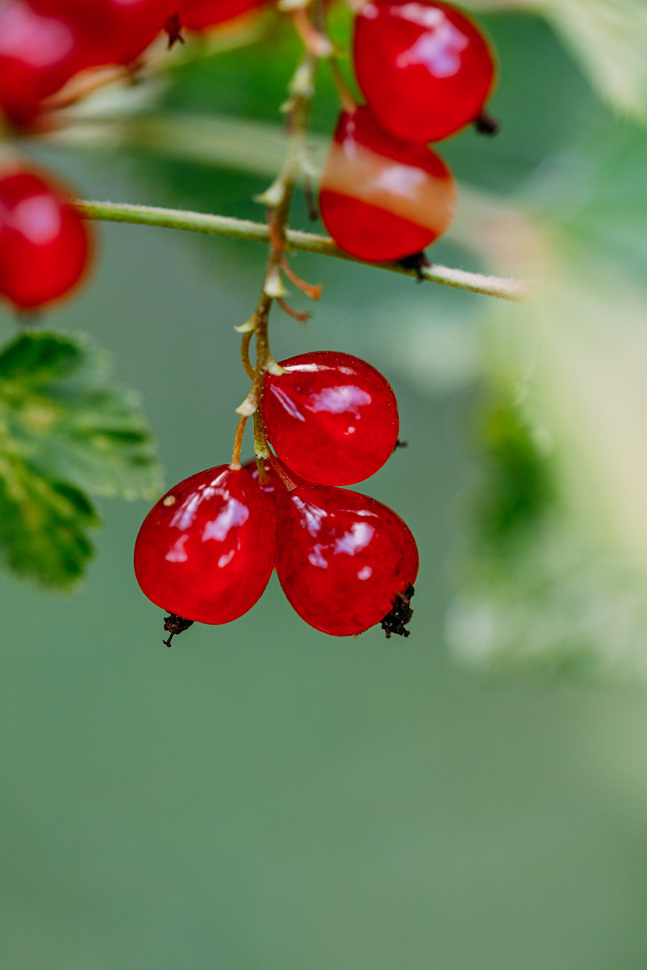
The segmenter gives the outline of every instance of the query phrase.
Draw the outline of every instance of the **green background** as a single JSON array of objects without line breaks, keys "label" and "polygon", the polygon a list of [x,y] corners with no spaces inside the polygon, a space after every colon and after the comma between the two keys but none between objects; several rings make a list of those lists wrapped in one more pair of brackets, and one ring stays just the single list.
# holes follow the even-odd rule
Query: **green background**
[{"label": "green background", "polygon": [[[401,435],[409,442],[364,489],[402,513],[420,544],[421,566],[411,638],[388,643],[375,628],[356,640],[334,640],[311,630],[292,612],[275,580],[252,612],[228,627],[193,627],[168,650],[162,646],[161,613],[141,596],[131,572],[132,545],[147,503],[101,502],[105,522],[85,587],[71,597],[42,594],[3,575],[0,698],[0,965],[13,970],[257,970],[644,970],[647,960],[647,702],[640,682],[548,674],[543,667],[502,673],[462,664],[448,651],[445,620],[466,573],[473,537],[473,505],[487,475],[478,431],[488,373],[475,331],[491,311],[488,300],[359,267],[298,255],[292,264],[307,280],[324,282],[324,296],[306,329],[276,312],[271,337],[277,358],[316,348],[338,349],[365,357],[388,375],[401,403]],[[96,276],[78,299],[53,313],[48,323],[64,330],[82,330],[114,353],[117,380],[141,390],[170,484],[230,457],[237,405],[248,392],[233,327],[248,318],[257,298],[265,257],[262,247],[128,226],[106,226]],[[501,80],[493,108],[505,121],[500,139],[490,143],[468,131],[443,149],[461,179],[496,193],[527,193],[556,158],[571,158],[574,176],[553,179],[557,192],[533,203],[556,226],[569,216],[555,201],[588,172],[613,168],[610,141],[594,132],[636,132],[636,158],[644,158],[644,135],[607,114],[545,22],[513,14],[486,19],[500,52]],[[208,210],[260,216],[248,198],[268,181],[133,155],[34,149],[79,184],[87,197],[172,204],[178,200]],[[176,80],[166,103],[272,120],[292,63],[278,41],[231,56],[206,84],[203,67]],[[606,208],[612,238],[639,259],[630,229],[635,215],[620,193]],[[433,252],[437,261],[474,268],[474,258],[449,241]],[[324,132],[336,109],[324,91],[314,125]],[[571,218],[588,244],[599,225],[576,214]],[[1,326],[9,336],[13,321],[4,313]]]}]

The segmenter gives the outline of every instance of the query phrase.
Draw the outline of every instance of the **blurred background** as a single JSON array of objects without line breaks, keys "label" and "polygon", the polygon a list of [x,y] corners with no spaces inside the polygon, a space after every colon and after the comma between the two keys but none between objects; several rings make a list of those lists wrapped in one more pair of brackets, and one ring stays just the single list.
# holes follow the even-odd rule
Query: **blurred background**
[{"label": "blurred background", "polygon": [[[63,597],[2,576],[0,963],[11,970],[212,970],[430,970],[643,970],[647,963],[647,508],[647,204],[645,116],[647,101],[647,6],[640,0],[470,4],[497,46],[501,79],[490,109],[503,123],[496,140],[467,131],[439,147],[460,182],[456,227],[429,254],[438,263],[537,281],[533,302],[511,304],[320,257],[294,255],[293,269],[325,291],[307,327],[275,312],[270,334],[277,359],[312,349],[338,349],[368,359],[389,377],[400,401],[402,449],[361,489],[395,508],[413,529],[422,555],[411,636],[396,643],[374,629],[351,641],[329,638],[302,624],[274,581],[252,612],[228,627],[195,627],[165,649],[159,611],[142,596],[132,575],[132,545],[149,503],[103,500],[95,557],[83,588]],[[113,354],[115,380],[140,392],[170,484],[229,459],[238,404],[248,391],[233,327],[247,320],[257,300],[265,259],[263,246],[134,226],[106,225],[96,275],[84,292],[45,321],[58,331],[83,332]],[[262,219],[253,197],[271,181],[282,146],[278,112],[298,50],[285,27],[265,18],[178,53],[157,82],[129,92],[106,92],[79,112],[70,128],[25,149],[74,181],[83,197],[176,206]],[[313,160],[321,159],[338,107],[324,68],[313,117]],[[310,229],[305,204],[297,199],[292,226]],[[335,35],[347,42],[348,14],[333,13]],[[16,324],[3,309],[0,330],[9,340]]]}]

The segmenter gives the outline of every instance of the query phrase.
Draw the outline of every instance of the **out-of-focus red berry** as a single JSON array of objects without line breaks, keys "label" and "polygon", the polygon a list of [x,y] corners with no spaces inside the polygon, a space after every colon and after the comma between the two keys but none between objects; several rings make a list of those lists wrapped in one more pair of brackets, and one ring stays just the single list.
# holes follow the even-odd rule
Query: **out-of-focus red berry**
[{"label": "out-of-focus red berry", "polygon": [[32,123],[38,113],[40,102],[60,89],[80,67],[80,49],[78,37],[73,26],[60,11],[55,14],[40,11],[24,0],[0,0],[0,109],[14,124],[25,125]]},{"label": "out-of-focus red berry", "polygon": [[0,294],[19,308],[29,310],[39,308],[69,293],[82,279],[88,267],[93,247],[89,226],[69,204],[66,191],[34,171],[21,169],[0,174]]},{"label": "out-of-focus red berry", "polygon": [[178,14],[180,25],[190,31],[202,31],[216,25],[231,21],[271,4],[274,0],[180,0]]}]

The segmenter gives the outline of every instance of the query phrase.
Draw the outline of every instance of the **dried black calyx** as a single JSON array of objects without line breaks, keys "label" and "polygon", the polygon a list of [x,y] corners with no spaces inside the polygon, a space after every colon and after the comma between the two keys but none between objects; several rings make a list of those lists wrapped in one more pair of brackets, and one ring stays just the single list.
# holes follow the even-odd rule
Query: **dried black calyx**
[{"label": "dried black calyx", "polygon": [[421,251],[405,257],[397,261],[397,264],[408,270],[415,270],[418,282],[423,282],[425,278],[422,272],[422,268],[429,268],[431,264],[428,260],[424,252]]},{"label": "dried black calyx", "polygon": [[171,613],[164,618],[164,630],[170,634],[167,640],[161,641],[168,647],[170,647],[173,636],[178,635],[186,630],[192,625],[194,621],[186,619],[175,614]]},{"label": "dried black calyx", "polygon": [[169,17],[164,25],[164,29],[168,35],[168,42],[167,49],[170,50],[178,42],[182,44],[185,44],[185,39],[182,34],[182,26],[178,14],[176,13]]},{"label": "dried black calyx", "polygon": [[492,116],[486,113],[483,113],[474,120],[474,127],[478,133],[492,136],[497,134],[500,129],[500,122]]},{"label": "dried black calyx", "polygon": [[415,591],[413,584],[408,584],[404,591],[399,591],[396,596],[393,602],[393,607],[389,614],[382,619],[381,626],[385,632],[386,638],[390,638],[392,634],[408,637],[411,632],[404,627],[411,621],[413,613],[410,603]]},{"label": "dried black calyx", "polygon": [[393,450],[394,452],[399,449],[407,448],[409,444],[408,441],[397,439]]}]

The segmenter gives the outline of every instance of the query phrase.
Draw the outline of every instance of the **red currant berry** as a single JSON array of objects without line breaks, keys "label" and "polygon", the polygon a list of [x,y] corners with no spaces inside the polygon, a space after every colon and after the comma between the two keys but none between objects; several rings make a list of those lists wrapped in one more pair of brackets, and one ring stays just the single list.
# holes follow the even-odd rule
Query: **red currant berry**
[{"label": "red currant berry", "polygon": [[367,107],[363,106],[352,112],[342,112],[322,175],[319,203],[322,221],[339,247],[357,258],[372,262],[397,261],[421,252],[448,228],[454,214],[456,195],[454,182],[449,170],[441,158],[426,146],[398,141],[378,126]]},{"label": "red currant berry", "polygon": [[67,192],[34,172],[23,169],[0,175],[0,293],[20,308],[29,309],[40,307],[70,292],[81,280],[87,270],[93,246],[88,225],[66,200]]},{"label": "red currant berry", "polygon": [[382,503],[354,491],[315,485],[301,485],[282,499],[278,505],[277,526],[276,569],[282,587],[292,607],[309,624],[322,632],[337,636],[356,635],[384,620],[388,632],[406,633],[389,619],[411,595],[419,564],[417,547],[409,529],[398,515]]},{"label": "red currant berry", "polygon": [[177,5],[177,0],[102,0],[107,27],[107,32],[103,42],[103,53],[104,63],[130,64],[145,50],[162,31],[165,21],[174,11]]},{"label": "red currant berry", "polygon": [[41,101],[60,89],[79,68],[78,39],[71,25],[59,16],[44,16],[24,0],[0,0],[0,113],[4,113],[15,125],[28,125],[34,121]]},{"label": "red currant berry", "polygon": [[231,21],[250,13],[268,4],[268,0],[180,0],[178,14],[180,26],[192,31],[203,31],[213,26]]},{"label": "red currant berry", "polygon": [[350,485],[370,477],[386,462],[392,453],[398,437],[399,423],[396,398],[388,381],[371,365],[351,355],[319,350],[280,362],[285,371],[282,375],[266,374],[261,409],[269,440],[279,458],[287,468],[308,482],[327,485]]},{"label": "red currant berry", "polygon": [[55,10],[70,21],[79,35],[83,61],[82,66],[86,68],[114,64],[130,64],[147,48],[162,30],[166,19],[176,10],[177,0],[94,0],[91,4],[86,0],[31,0],[39,9],[51,12]]},{"label": "red currant berry", "polygon": [[[263,492],[270,497],[274,503],[277,503],[287,490],[287,486],[268,459],[264,460],[263,464],[265,473],[265,478],[261,482],[256,460],[252,459],[244,464],[243,467],[250,475],[254,481]],[[279,464],[274,457],[272,460],[275,466]]]},{"label": "red currant berry", "polygon": [[356,18],[353,53],[358,83],[378,122],[396,137],[415,142],[435,141],[446,137],[478,118],[493,86],[495,69],[491,49],[482,32],[467,15],[452,5],[432,0],[367,0]]},{"label": "red currant berry", "polygon": [[247,471],[222,465],[196,474],[178,484],[157,502],[143,522],[135,544],[134,565],[137,580],[144,594],[155,604],[168,612],[184,619],[210,624],[226,623],[243,615],[257,602],[266,587],[273,569],[276,525],[273,501],[260,490]]}]

